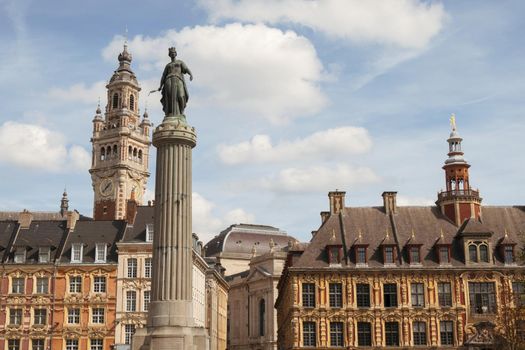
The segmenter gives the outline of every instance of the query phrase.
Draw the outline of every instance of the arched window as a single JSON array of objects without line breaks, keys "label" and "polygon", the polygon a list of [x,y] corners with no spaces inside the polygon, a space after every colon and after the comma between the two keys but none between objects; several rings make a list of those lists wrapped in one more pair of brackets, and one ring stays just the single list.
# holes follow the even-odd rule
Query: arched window
[{"label": "arched window", "polygon": [[139,150],[138,155],[138,160],[141,165],[142,163],[143,154],[142,156],[142,150]]},{"label": "arched window", "polygon": [[469,261],[472,262],[478,262],[477,246],[475,244],[471,244],[470,246],[469,244]]},{"label": "arched window", "polygon": [[259,303],[259,336],[264,336],[265,334],[265,318],[266,320],[265,300],[263,299],[261,299]]},{"label": "arched window", "polygon": [[483,244],[482,243],[479,247],[479,251],[480,259],[481,262],[489,262],[488,252],[488,248],[487,245]]},{"label": "arched window", "polygon": [[114,145],[113,148],[113,158],[118,158],[118,149],[117,145]]},{"label": "arched window", "polygon": [[129,146],[128,149],[128,159],[131,160],[132,160],[132,153],[133,151],[131,146]]},{"label": "arched window", "polygon": [[116,109],[117,108],[118,108],[119,101],[119,97],[117,93],[114,93],[113,95],[112,104],[112,108]]},{"label": "arched window", "polygon": [[108,146],[106,149],[106,160],[111,159],[112,157],[111,150],[111,146]]},{"label": "arched window", "polygon": [[106,155],[105,149],[103,146],[100,150],[100,160],[103,160],[101,161],[105,160],[105,153]]},{"label": "arched window", "polygon": [[134,104],[135,100],[134,102],[135,99],[133,94],[131,94],[129,98],[129,106],[130,110],[134,111],[134,107],[135,103]]},{"label": "arched window", "polygon": [[137,148],[134,148],[133,153],[133,160],[136,161],[137,161]]}]

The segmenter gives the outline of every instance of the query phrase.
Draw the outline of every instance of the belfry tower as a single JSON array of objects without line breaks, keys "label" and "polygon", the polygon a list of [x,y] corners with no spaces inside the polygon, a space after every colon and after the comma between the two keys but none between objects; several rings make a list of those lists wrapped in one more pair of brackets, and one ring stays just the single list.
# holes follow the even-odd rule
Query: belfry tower
[{"label": "belfry tower", "polygon": [[479,218],[481,214],[481,199],[479,195],[479,191],[471,189],[469,178],[469,170],[470,166],[463,157],[464,154],[461,145],[462,139],[457,132],[455,120],[455,116],[453,114],[450,119],[452,130],[448,139],[449,147],[448,157],[443,168],[445,172],[446,186],[446,190],[438,193],[438,199],[436,202],[442,213],[458,226],[462,224],[465,219],[472,218]]},{"label": "belfry tower", "polygon": [[141,120],[138,109],[140,88],[137,79],[130,66],[132,58],[125,43],[123,50],[118,56],[119,66],[106,86],[107,90],[107,101],[104,118],[99,105],[93,120],[92,155],[92,163],[90,171],[94,193],[94,219],[101,220],[124,219],[126,215],[127,202],[131,199],[133,191],[135,201],[141,204],[149,175],[148,166],[151,124],[146,112]]}]

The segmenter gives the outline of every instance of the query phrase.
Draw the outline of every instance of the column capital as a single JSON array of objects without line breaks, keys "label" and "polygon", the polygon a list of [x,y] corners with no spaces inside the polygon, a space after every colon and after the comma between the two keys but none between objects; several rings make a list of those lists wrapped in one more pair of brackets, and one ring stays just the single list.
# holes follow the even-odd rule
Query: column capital
[{"label": "column capital", "polygon": [[196,144],[197,135],[194,127],[190,126],[185,119],[177,117],[166,117],[161,124],[157,126],[153,134],[153,143],[156,148],[164,144],[186,144],[193,148]]}]

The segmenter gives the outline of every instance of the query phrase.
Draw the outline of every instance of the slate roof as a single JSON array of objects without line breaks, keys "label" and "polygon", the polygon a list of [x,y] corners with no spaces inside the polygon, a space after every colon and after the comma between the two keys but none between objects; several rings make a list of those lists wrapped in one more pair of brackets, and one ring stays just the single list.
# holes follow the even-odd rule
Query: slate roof
[{"label": "slate roof", "polygon": [[146,242],[146,225],[154,223],[154,206],[138,206],[137,211],[133,225],[129,225],[125,232],[122,242]]}]

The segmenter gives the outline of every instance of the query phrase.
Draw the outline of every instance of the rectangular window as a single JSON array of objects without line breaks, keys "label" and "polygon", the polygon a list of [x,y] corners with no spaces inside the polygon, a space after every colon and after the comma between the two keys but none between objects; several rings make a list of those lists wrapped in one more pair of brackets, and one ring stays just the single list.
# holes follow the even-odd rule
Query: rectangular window
[{"label": "rectangular window", "polygon": [[104,317],[105,311],[104,313],[104,308],[93,308],[92,311],[92,323],[101,324],[105,323],[104,322]]},{"label": "rectangular window", "polygon": [[104,276],[95,276],[94,279],[94,292],[97,293],[106,293],[106,277]]},{"label": "rectangular window", "polygon": [[146,227],[146,242],[152,242],[153,240],[154,229],[154,225],[152,224],[147,224]]},{"label": "rectangular window", "polygon": [[452,305],[451,283],[447,282],[439,282],[438,285],[438,297],[439,305],[442,307],[451,307]]},{"label": "rectangular window", "polygon": [[48,287],[49,279],[46,277],[38,277],[36,280],[36,293],[39,294],[47,294],[48,292]]},{"label": "rectangular window", "polygon": [[38,325],[42,325],[46,324],[47,317],[47,310],[45,309],[34,309],[34,324]]},{"label": "rectangular window", "polygon": [[514,263],[514,251],[513,246],[510,246],[508,245],[504,247],[504,258],[505,264],[510,264]]},{"label": "rectangular window", "polygon": [[66,350],[77,350],[79,349],[78,344],[78,340],[76,339],[67,339],[66,342]]},{"label": "rectangular window", "polygon": [[133,335],[135,332],[135,325],[126,324],[125,327],[125,344],[131,344],[131,340]]},{"label": "rectangular window", "polygon": [[442,264],[447,264],[450,262],[449,249],[448,247],[440,247],[439,250],[439,263]]},{"label": "rectangular window", "polygon": [[388,346],[399,346],[399,324],[396,322],[385,322],[385,344]]},{"label": "rectangular window", "polygon": [[525,305],[525,282],[513,282],[512,285],[515,303],[518,305]]},{"label": "rectangular window", "polygon": [[45,340],[43,339],[33,339],[32,342],[32,350],[45,350]]},{"label": "rectangular window", "polygon": [[50,259],[50,247],[41,247],[39,248],[39,252],[38,259],[39,263],[49,263]]},{"label": "rectangular window", "polygon": [[453,321],[440,321],[440,337],[441,345],[453,345],[453,339],[454,335],[453,326]]},{"label": "rectangular window", "polygon": [[13,325],[20,325],[22,322],[22,309],[17,309],[11,308],[9,311],[9,323]]},{"label": "rectangular window", "polygon": [[417,264],[421,262],[420,259],[420,248],[418,247],[411,247],[410,250],[410,263],[413,264]]},{"label": "rectangular window", "polygon": [[398,303],[397,302],[397,285],[395,284],[384,284],[383,288],[384,290],[384,306],[387,307],[397,307]]},{"label": "rectangular window", "polygon": [[72,243],[71,254],[71,262],[74,263],[81,263],[82,261],[83,245],[80,243],[74,243],[73,245]]},{"label": "rectangular window", "polygon": [[330,346],[333,347],[343,347],[344,345],[343,324],[342,322],[330,322]]},{"label": "rectangular window", "polygon": [[18,339],[9,339],[8,342],[8,350],[19,350],[20,348],[20,340]]},{"label": "rectangular window", "polygon": [[90,339],[90,350],[103,350],[103,339]]},{"label": "rectangular window", "polygon": [[315,347],[316,345],[316,323],[314,322],[303,322],[303,346],[306,347]]},{"label": "rectangular window", "polygon": [[414,345],[426,345],[427,343],[426,330],[426,322],[418,321],[414,321],[412,325],[413,327],[413,335]]},{"label": "rectangular window", "polygon": [[372,339],[371,324],[368,322],[358,322],[357,325],[357,330],[358,346],[372,346]]},{"label": "rectangular window", "polygon": [[340,252],[341,248],[337,246],[332,246],[334,247],[329,247],[329,263],[332,264],[340,264],[341,262],[341,256]]},{"label": "rectangular window", "polygon": [[78,308],[71,308],[73,309],[68,309],[68,323],[71,324],[79,324],[80,322],[80,309]]},{"label": "rectangular window", "polygon": [[417,307],[423,307],[425,306],[424,293],[424,284],[422,283],[411,283],[411,298],[412,306]]},{"label": "rectangular window", "polygon": [[384,263],[387,264],[393,264],[394,262],[394,247],[389,246],[385,246],[384,249]]},{"label": "rectangular window", "polygon": [[488,282],[484,282],[480,283],[476,282],[469,282],[469,296],[471,311],[471,313],[478,314],[492,314],[496,312],[495,287],[494,283]]},{"label": "rectangular window", "polygon": [[126,311],[130,312],[135,311],[136,311],[136,292],[134,291],[127,291],[126,294]]},{"label": "rectangular window", "polygon": [[11,288],[12,293],[17,294],[23,294],[25,290],[25,278],[21,277],[23,278],[12,278],[12,290]]},{"label": "rectangular window", "polygon": [[95,255],[95,263],[104,263],[106,262],[107,252],[107,245],[104,243],[98,243],[96,244]]},{"label": "rectangular window", "polygon": [[356,250],[356,264],[366,264],[367,262],[366,252],[366,248],[364,247],[357,247]]},{"label": "rectangular window", "polygon": [[81,293],[82,289],[82,277],[80,276],[70,276],[69,279],[69,292],[72,293]]},{"label": "rectangular window", "polygon": [[303,307],[315,307],[315,284],[313,283],[303,283],[302,286],[302,303]]},{"label": "rectangular window", "polygon": [[341,308],[342,306],[342,284],[340,283],[330,283],[329,286],[329,299],[330,307],[335,308]]},{"label": "rectangular window", "polygon": [[127,263],[127,277],[130,278],[136,278],[137,276],[137,259],[135,258],[128,258]]},{"label": "rectangular window", "polygon": [[26,247],[17,247],[15,251],[14,260],[15,263],[25,263],[26,259]]},{"label": "rectangular window", "polygon": [[356,297],[357,307],[362,308],[369,308],[370,306],[370,288],[369,284],[357,284],[356,287]]},{"label": "rectangular window", "polygon": [[149,309],[149,305],[151,301],[151,291],[144,291],[144,303],[143,307],[144,311],[148,311]]},{"label": "rectangular window", "polygon": [[152,273],[152,258],[146,258],[145,261],[145,271],[144,269],[145,276],[143,277],[147,278],[151,278],[152,276],[151,271]]}]

